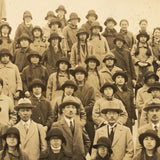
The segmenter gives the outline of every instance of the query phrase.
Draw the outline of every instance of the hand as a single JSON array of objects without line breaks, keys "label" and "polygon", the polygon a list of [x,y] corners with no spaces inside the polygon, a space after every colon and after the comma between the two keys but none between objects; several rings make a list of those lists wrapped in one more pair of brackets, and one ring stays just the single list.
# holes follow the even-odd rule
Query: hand
[{"label": "hand", "polygon": [[17,98],[19,98],[20,92],[21,91],[17,91],[14,96],[15,100]]},{"label": "hand", "polygon": [[30,97],[30,93],[31,92],[27,91],[25,93],[26,98],[29,98]]}]

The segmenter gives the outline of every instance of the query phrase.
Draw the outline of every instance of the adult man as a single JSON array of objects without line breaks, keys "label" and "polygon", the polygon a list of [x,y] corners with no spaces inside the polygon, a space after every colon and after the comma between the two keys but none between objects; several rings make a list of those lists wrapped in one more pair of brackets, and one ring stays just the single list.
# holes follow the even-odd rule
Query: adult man
[{"label": "adult man", "polygon": [[14,109],[18,111],[18,115],[20,116],[20,120],[15,126],[19,131],[20,133],[21,149],[28,154],[30,160],[38,160],[40,153],[40,151],[42,151],[46,150],[47,146],[47,144],[45,140],[46,134],[44,130],[42,125],[34,122],[31,118],[33,105],[32,105],[30,100],[26,98],[23,99],[23,98],[18,101],[18,105]]},{"label": "adult man", "polygon": [[65,139],[66,139],[66,143],[64,146],[64,152],[66,156],[72,158],[72,160],[83,160],[83,159],[88,152],[89,150],[90,145],[90,141],[88,136],[86,132],[84,130],[82,125],[81,125],[79,120],[75,118],[76,113],[77,114],[80,107],[80,105],[74,97],[70,96],[71,97],[65,97],[62,104],[58,107],[60,107],[61,115],[62,113],[64,117],[59,121],[55,123],[54,122],[52,127],[58,127],[61,129]]},{"label": "adult man", "polygon": [[[113,152],[111,156],[112,159],[115,160],[132,160],[134,152],[132,136],[129,128],[118,124],[117,122],[119,118],[120,115],[123,111],[115,102],[111,102],[107,101],[103,103],[103,108],[101,112],[104,116],[108,124],[96,130],[96,132],[94,140],[94,144],[96,144],[98,139],[103,136],[109,138],[111,142],[112,143],[111,148]],[[91,156],[91,160],[95,160],[95,157],[97,150],[93,148]]]}]

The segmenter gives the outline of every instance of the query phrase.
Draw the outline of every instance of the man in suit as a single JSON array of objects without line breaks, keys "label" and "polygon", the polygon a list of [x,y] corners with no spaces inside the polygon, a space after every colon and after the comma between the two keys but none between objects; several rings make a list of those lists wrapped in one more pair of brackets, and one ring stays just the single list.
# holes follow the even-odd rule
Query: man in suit
[{"label": "man in suit", "polygon": [[18,111],[18,114],[20,118],[20,120],[15,126],[19,131],[20,133],[21,149],[28,154],[30,160],[38,160],[40,153],[40,151],[43,151],[47,149],[47,144],[45,140],[46,134],[42,125],[34,122],[31,118],[32,111],[33,105],[32,105],[30,100],[26,98],[21,98],[18,103],[18,104],[15,108],[16,111]]},{"label": "man in suit", "polygon": [[87,133],[84,129],[84,128],[81,124],[81,122],[77,119],[76,118],[76,114],[78,114],[80,107],[80,105],[75,98],[76,97],[68,96],[64,98],[63,103],[61,103],[59,107],[60,109],[60,114],[62,114],[62,116],[61,120],[55,123],[53,123],[52,128],[55,127],[57,127],[61,129],[64,136],[66,140],[66,144],[63,146],[65,155],[73,160],[83,160],[89,151],[90,145],[90,141]]},{"label": "man in suit", "polygon": [[[94,140],[94,144],[96,144],[98,139],[103,136],[109,138],[112,144],[111,147],[113,151],[113,154],[111,155],[111,159],[116,160],[132,160],[134,152],[134,148],[133,143],[131,132],[129,128],[125,126],[123,126],[117,123],[120,115],[123,111],[120,107],[121,106],[117,106],[116,103],[107,101],[103,103],[102,115],[103,113],[105,117],[105,118],[108,123],[108,124],[96,130],[96,132]],[[96,149],[92,149],[91,160],[97,160],[95,159],[97,152],[97,150]]]}]

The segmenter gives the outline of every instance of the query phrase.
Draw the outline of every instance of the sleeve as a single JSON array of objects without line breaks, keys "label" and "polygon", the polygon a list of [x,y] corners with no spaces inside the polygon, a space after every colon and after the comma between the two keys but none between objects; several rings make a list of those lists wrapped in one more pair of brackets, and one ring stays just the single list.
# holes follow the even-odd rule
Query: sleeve
[{"label": "sleeve", "polygon": [[28,91],[27,82],[26,74],[25,69],[25,67],[22,72],[21,77],[23,85],[23,88],[24,92]]},{"label": "sleeve", "polygon": [[141,94],[140,90],[138,90],[136,98],[136,107],[138,110],[142,110],[142,109],[144,106],[144,102],[142,97]]},{"label": "sleeve", "polygon": [[65,27],[62,31],[64,38],[64,42],[66,46],[67,51],[70,51],[70,46],[68,42],[69,40],[67,28]]},{"label": "sleeve", "polygon": [[135,108],[134,99],[135,97],[133,92],[131,90],[130,102],[131,100],[131,107],[132,117],[134,120],[138,120],[137,119]]},{"label": "sleeve", "polygon": [[110,51],[109,45],[107,40],[105,40],[107,39],[103,37],[104,41],[104,43],[105,51],[108,52]]},{"label": "sleeve", "polygon": [[129,59],[130,69],[131,73],[129,74],[131,74],[131,78],[134,79],[136,79],[135,69],[134,66],[131,54],[129,52]]},{"label": "sleeve", "polygon": [[80,102],[80,118],[82,126],[85,126],[86,122],[86,114],[85,110],[81,101]]},{"label": "sleeve", "polygon": [[14,37],[15,42],[16,44],[18,39],[22,33],[21,32],[21,24],[19,24],[16,30],[15,35],[15,39]]},{"label": "sleeve", "polygon": [[59,97],[57,97],[57,99],[51,101],[52,110],[53,114],[53,122],[59,121],[58,120],[58,113],[59,115],[58,111],[59,113],[58,108],[58,102],[57,102]]},{"label": "sleeve", "polygon": [[91,142],[89,138],[88,134],[84,128],[82,131],[83,135],[84,146],[85,152],[85,154],[86,156],[89,151],[91,144]]}]

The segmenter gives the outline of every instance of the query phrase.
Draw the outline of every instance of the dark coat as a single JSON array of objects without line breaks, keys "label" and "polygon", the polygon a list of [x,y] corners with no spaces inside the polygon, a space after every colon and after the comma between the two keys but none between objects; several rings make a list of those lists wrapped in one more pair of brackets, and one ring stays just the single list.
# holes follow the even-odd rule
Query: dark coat
[{"label": "dark coat", "polygon": [[40,99],[39,99],[33,95],[30,98],[31,101],[34,106],[35,104],[35,108],[32,109],[32,120],[43,125],[44,126],[48,126],[46,127],[50,128],[53,121],[53,114],[50,102],[45,99],[45,97],[41,96]]},{"label": "dark coat", "polygon": [[91,25],[88,21],[82,25],[83,28],[90,34],[91,34],[91,30],[89,29],[91,29]]},{"label": "dark coat", "polygon": [[5,134],[8,128],[8,126],[1,123],[0,124],[0,152],[3,148],[2,135]]}]

